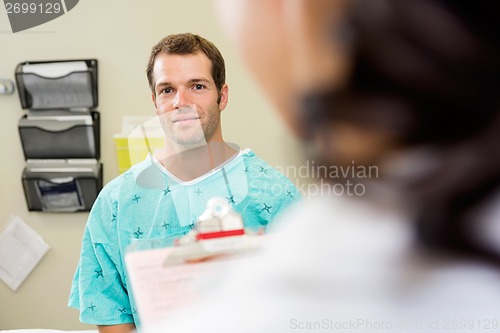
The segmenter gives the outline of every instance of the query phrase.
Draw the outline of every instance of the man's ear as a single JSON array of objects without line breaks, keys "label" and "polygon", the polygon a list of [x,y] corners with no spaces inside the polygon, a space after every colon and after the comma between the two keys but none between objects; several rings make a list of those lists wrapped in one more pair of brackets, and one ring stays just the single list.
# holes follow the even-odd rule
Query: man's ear
[{"label": "man's ear", "polygon": [[222,111],[226,108],[228,101],[228,85],[226,84],[224,84],[222,88],[221,88],[219,100],[219,110]]},{"label": "man's ear", "polygon": [[155,109],[157,110],[156,97],[155,93],[152,93],[151,96]]}]

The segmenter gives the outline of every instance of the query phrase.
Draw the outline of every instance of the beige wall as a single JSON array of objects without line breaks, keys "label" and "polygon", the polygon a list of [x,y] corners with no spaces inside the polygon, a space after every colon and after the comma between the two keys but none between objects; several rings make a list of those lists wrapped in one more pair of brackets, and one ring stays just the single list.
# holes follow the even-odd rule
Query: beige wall
[{"label": "beige wall", "polygon": [[[0,8],[0,78],[13,78],[14,67],[20,62],[30,60],[97,58],[99,62],[99,108],[102,123],[101,136],[102,161],[104,165],[104,181],[108,182],[118,174],[112,134],[120,132],[122,117],[128,115],[150,116],[154,113],[144,72],[145,65],[151,46],[166,34],[189,31],[203,35],[219,46],[227,61],[228,81],[230,88],[230,102],[223,114],[223,127],[226,140],[238,143],[243,147],[252,147],[254,151],[273,165],[284,166],[298,159],[291,153],[295,145],[225,38],[215,20],[210,1],[204,0],[161,1],[147,0],[138,1],[126,0],[82,0],[72,11],[53,21],[24,32],[11,34],[5,9]],[[2,190],[0,204],[0,231],[5,226],[11,214],[18,215],[37,231],[52,248],[17,292],[13,292],[4,284],[0,282],[0,329],[33,328],[74,329],[94,328],[79,323],[77,310],[66,308],[70,285],[79,254],[81,236],[88,213],[64,214],[50,214],[27,212],[20,179],[24,161],[17,129],[17,121],[23,114],[16,91],[16,95],[0,96],[0,109],[2,120],[0,124],[2,161],[0,167]]]}]

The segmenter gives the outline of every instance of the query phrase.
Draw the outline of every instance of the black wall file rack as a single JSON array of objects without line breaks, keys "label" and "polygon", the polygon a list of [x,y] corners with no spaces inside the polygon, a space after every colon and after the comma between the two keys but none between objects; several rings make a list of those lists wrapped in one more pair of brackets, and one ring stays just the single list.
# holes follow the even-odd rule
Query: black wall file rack
[{"label": "black wall file rack", "polygon": [[18,125],[26,165],[22,174],[22,183],[29,211],[64,212],[89,211],[102,186],[102,164],[99,160],[100,156],[100,113],[95,109],[98,105],[98,63],[96,59],[78,59],[72,60],[30,61],[18,64],[15,71],[15,76],[22,108],[28,112],[20,118]]}]

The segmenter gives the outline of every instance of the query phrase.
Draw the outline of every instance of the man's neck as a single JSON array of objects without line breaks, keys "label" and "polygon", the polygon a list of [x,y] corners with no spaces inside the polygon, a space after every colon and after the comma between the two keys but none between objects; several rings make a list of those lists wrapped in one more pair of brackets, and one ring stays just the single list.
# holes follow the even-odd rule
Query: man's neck
[{"label": "man's neck", "polygon": [[157,158],[167,170],[182,181],[190,181],[198,178],[224,164],[239,152],[223,141],[217,142],[210,142],[205,145],[190,147],[183,150],[178,149],[174,152],[165,147],[161,154],[156,154]]}]

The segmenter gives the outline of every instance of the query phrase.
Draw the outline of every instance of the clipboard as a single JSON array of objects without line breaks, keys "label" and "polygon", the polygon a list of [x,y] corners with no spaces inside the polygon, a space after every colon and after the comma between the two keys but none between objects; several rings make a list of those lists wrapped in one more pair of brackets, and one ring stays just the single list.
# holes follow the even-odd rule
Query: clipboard
[{"label": "clipboard", "polygon": [[[253,234],[248,232],[236,233],[230,230],[216,231],[205,229],[214,223],[213,216],[206,216],[209,207],[197,222],[197,227],[183,237],[172,247],[157,247],[154,239],[146,244],[142,241],[140,246],[132,243],[125,256],[125,261],[128,277],[136,305],[142,328],[147,329],[165,321],[176,312],[187,306],[196,304],[208,293],[216,278],[229,269],[235,263],[241,264],[245,260],[250,259],[264,244],[267,237],[259,233]],[[237,214],[230,210],[223,212],[225,217],[232,213]],[[224,199],[217,198],[219,205]],[[230,207],[226,200],[226,208]],[[233,220],[230,225],[235,226]],[[206,205],[210,206],[212,200]]]}]

